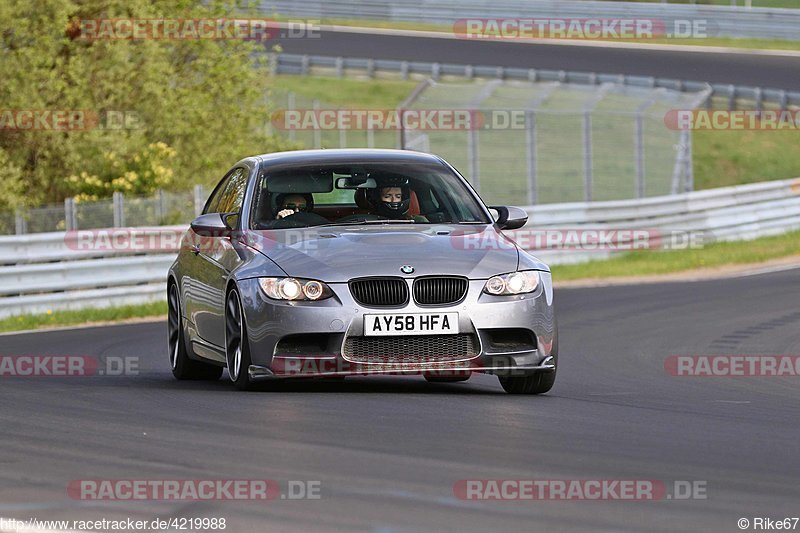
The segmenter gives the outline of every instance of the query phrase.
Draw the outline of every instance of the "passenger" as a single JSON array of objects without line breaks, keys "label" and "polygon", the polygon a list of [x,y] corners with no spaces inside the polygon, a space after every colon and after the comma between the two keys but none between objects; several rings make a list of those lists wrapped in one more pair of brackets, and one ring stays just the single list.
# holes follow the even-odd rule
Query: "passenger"
[{"label": "passenger", "polygon": [[310,195],[302,194],[290,194],[281,195],[278,199],[277,205],[279,210],[275,218],[279,220],[297,213],[304,212],[308,212],[310,209],[309,205],[313,205],[313,200],[309,200]]}]

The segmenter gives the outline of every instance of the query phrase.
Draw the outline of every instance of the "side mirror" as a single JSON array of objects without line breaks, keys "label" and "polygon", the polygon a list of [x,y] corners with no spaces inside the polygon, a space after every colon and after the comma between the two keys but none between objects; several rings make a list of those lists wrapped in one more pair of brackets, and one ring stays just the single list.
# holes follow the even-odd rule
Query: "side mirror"
[{"label": "side mirror", "polygon": [[498,216],[496,223],[501,230],[511,230],[520,228],[526,224],[528,219],[528,216],[526,211],[518,207],[510,206],[492,206],[489,208],[498,211]]},{"label": "side mirror", "polygon": [[209,237],[226,237],[231,235],[232,229],[227,225],[223,214],[215,213],[210,213],[199,216],[191,222],[191,229],[198,235]]}]

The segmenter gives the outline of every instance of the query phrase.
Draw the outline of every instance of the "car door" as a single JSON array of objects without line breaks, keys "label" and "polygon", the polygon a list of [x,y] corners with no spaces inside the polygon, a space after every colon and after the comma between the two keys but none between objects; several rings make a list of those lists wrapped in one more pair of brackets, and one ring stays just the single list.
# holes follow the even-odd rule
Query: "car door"
[{"label": "car door", "polygon": [[[195,235],[195,241],[198,245],[194,253],[195,266],[192,270],[193,275],[190,301],[187,301],[187,308],[191,307],[191,318],[201,339],[222,349],[224,345],[224,310],[226,285],[230,271],[238,265],[239,257],[232,244],[230,237]],[[248,168],[238,167],[231,171],[220,186],[218,199],[212,198],[204,211],[204,213],[235,214],[241,218],[241,210],[249,173]],[[228,218],[231,227],[238,228],[238,217]]]}]

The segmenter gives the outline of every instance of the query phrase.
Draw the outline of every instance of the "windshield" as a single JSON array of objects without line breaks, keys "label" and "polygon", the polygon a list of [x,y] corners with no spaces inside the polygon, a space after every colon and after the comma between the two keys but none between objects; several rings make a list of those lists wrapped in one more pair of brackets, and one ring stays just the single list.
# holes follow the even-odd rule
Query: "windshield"
[{"label": "windshield", "polygon": [[432,164],[390,163],[355,163],[351,164],[293,166],[263,171],[255,191],[251,228],[256,229],[274,229],[329,225],[345,225],[402,223],[413,224],[470,223],[491,223],[480,204],[471,193],[460,177],[444,166]]}]

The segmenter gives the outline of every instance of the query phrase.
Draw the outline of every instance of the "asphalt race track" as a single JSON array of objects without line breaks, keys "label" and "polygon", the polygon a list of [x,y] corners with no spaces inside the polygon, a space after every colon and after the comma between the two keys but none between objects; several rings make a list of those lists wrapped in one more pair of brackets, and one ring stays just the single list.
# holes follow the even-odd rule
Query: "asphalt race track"
[{"label": "asphalt race track", "polygon": [[[556,291],[561,333],[560,371],[556,386],[547,396],[506,396],[493,376],[477,376],[461,384],[428,384],[421,378],[354,378],[341,382],[281,383],[253,393],[237,393],[225,379],[215,383],[174,382],[167,366],[165,323],[151,323],[0,337],[2,355],[45,354],[139,357],[140,376],[0,378],[0,473],[0,517],[45,519],[226,517],[229,531],[300,530],[402,531],[426,529],[484,531],[735,531],[740,517],[796,517],[800,512],[798,445],[800,441],[800,377],[677,377],[666,374],[663,361],[671,354],[800,354],[799,269],[725,280]],[[68,498],[66,489],[72,479],[272,479],[286,485],[289,480],[321,481],[320,500],[249,502],[90,502]],[[661,479],[671,491],[675,480],[704,482],[708,499],[641,501],[464,501],[454,497],[453,483],[466,479],[535,479]]]},{"label": "asphalt race track", "polygon": [[269,47],[279,43],[285,53],[385,59],[409,60],[512,67],[517,67],[648,76],[793,90],[800,90],[800,55],[767,55],[747,53],[702,53],[690,51],[549,44],[536,44],[508,41],[504,42],[378,34],[337,30],[319,32],[318,38],[284,38],[269,42]]}]

